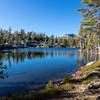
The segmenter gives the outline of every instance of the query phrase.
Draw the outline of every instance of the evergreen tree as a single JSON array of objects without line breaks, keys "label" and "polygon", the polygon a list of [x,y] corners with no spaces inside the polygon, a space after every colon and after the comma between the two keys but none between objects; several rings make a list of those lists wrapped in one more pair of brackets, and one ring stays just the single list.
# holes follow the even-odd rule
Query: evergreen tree
[{"label": "evergreen tree", "polygon": [[[81,28],[79,33],[80,37],[80,48],[84,48],[91,49],[98,46],[100,38],[100,33],[97,32],[97,31],[100,27],[96,27],[98,26],[98,23],[100,19],[100,0],[82,0],[82,3],[84,7],[77,10],[78,11],[80,12],[82,17],[83,17],[83,21],[81,23]],[[97,40],[99,41],[95,41],[95,39]]]}]

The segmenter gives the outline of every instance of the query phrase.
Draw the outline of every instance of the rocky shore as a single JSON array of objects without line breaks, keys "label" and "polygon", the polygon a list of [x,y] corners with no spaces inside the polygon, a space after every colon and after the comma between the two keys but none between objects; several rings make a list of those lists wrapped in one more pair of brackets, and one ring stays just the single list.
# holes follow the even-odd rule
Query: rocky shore
[{"label": "rocky shore", "polygon": [[91,82],[88,84],[72,84],[74,85],[74,89],[68,90],[69,89],[65,89],[62,93],[63,94],[58,95],[56,98],[50,99],[52,100],[100,100],[100,80],[96,80],[92,82]]},{"label": "rocky shore", "polygon": [[[67,88],[65,87],[65,88],[61,95],[60,95],[56,98],[51,99],[54,100],[100,100],[100,61],[96,61],[98,62],[91,62],[85,66],[79,69],[79,71],[78,71],[74,74],[73,74],[71,79],[69,79],[70,84],[72,84],[74,88],[68,89],[68,86]],[[60,87],[64,87],[64,85],[65,85],[68,83],[64,84]]]}]

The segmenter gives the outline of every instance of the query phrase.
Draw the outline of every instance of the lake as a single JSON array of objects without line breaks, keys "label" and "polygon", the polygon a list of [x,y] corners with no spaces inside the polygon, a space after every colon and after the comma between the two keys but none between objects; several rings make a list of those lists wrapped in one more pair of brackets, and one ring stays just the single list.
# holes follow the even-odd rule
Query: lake
[{"label": "lake", "polygon": [[84,52],[80,52],[78,49],[74,48],[26,48],[24,49],[10,50],[6,50],[0,51],[0,61],[4,62],[3,63],[3,65],[7,65],[7,69],[1,69],[0,68],[1,72],[3,70],[3,73],[0,74],[0,96],[5,95],[6,95],[9,93],[26,92],[30,90],[38,90],[43,89],[49,80],[53,80],[55,84],[56,83],[59,82],[63,79],[66,74],[70,74],[69,75],[76,72],[80,66],[82,66],[91,61],[98,60],[99,58],[99,56],[94,54]]}]

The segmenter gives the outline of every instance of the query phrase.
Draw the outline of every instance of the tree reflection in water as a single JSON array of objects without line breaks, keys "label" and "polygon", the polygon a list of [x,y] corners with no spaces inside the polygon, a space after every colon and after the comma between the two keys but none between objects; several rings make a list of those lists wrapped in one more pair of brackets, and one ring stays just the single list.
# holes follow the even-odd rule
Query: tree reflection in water
[{"label": "tree reflection in water", "polygon": [[8,74],[7,67],[8,66],[4,65],[3,64],[0,60],[0,78],[3,79],[8,78]]},{"label": "tree reflection in water", "polygon": [[83,51],[79,50],[78,53],[78,63],[79,67],[83,66],[88,63],[92,61],[96,61],[100,60],[100,54],[98,53],[96,53],[88,51]]},{"label": "tree reflection in water", "polygon": [[2,52],[1,50],[0,55],[0,60],[4,61],[2,60],[4,60],[8,62],[10,68],[11,66],[11,59],[15,62],[17,63],[22,62],[24,62],[25,59],[28,59],[33,60],[38,58],[39,59],[43,59],[48,56],[54,57],[55,56],[68,56],[72,57],[75,56],[75,52],[69,51],[66,52],[62,50],[63,51],[56,50],[58,51],[34,51],[36,52],[32,51],[23,51],[15,50],[17,51],[13,51],[5,52],[7,51],[3,52],[5,51]]},{"label": "tree reflection in water", "polygon": [[[24,62],[26,58],[27,59],[33,60],[36,59],[43,59],[47,57],[48,56],[52,57],[59,56],[71,57],[72,58],[76,56],[76,58],[75,58],[77,61],[78,66],[82,66],[91,61],[95,61],[99,59],[100,57],[100,55],[91,53],[92,52],[84,52],[77,49],[60,49],[62,50],[58,49],[54,50],[55,49],[44,49],[46,50],[42,49],[42,50],[38,48],[38,49],[39,50],[35,49],[36,50],[38,51],[34,51],[34,50],[32,52],[32,49],[20,50],[16,50],[6,51],[8,52],[4,51],[0,51],[0,61],[7,61],[9,65],[6,65],[10,67],[12,66],[11,63],[12,61],[17,63],[22,62]],[[2,66],[1,64],[0,66]]]}]

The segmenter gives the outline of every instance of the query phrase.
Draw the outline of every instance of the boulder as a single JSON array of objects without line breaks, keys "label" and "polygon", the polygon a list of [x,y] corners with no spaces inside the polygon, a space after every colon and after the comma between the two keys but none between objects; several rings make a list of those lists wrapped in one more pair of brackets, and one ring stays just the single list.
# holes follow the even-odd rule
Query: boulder
[{"label": "boulder", "polygon": [[89,63],[85,65],[88,66],[89,66],[93,64],[95,62],[89,62]]},{"label": "boulder", "polygon": [[96,82],[92,82],[89,84],[88,85],[88,89],[99,89],[100,87],[100,81]]}]

